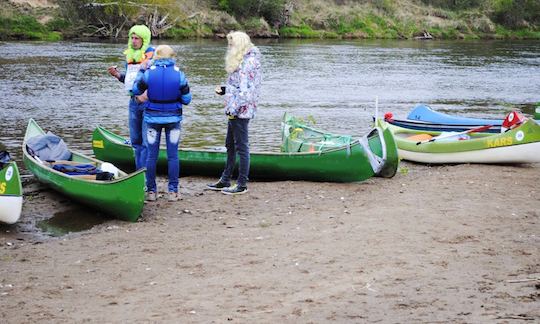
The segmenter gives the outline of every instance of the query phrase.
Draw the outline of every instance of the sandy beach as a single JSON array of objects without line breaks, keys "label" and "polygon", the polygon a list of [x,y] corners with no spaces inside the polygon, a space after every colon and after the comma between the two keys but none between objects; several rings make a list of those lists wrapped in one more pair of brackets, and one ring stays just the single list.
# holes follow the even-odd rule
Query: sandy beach
[{"label": "sandy beach", "polygon": [[[205,184],[216,179],[197,177],[181,178],[182,201],[171,203],[163,199],[145,205],[143,215],[138,223],[109,220],[89,230],[58,237],[37,238],[12,226],[2,226],[0,234],[1,257],[0,310],[4,323],[127,323],[331,323],[509,323],[540,322],[540,170],[540,165],[508,166],[464,165],[428,166],[401,162],[401,171],[392,179],[374,178],[361,183],[250,182],[248,194],[233,197],[204,190]],[[74,204],[54,192],[29,181],[26,190],[22,222],[30,224],[35,215],[51,215]],[[159,184],[165,189],[164,177]]]}]

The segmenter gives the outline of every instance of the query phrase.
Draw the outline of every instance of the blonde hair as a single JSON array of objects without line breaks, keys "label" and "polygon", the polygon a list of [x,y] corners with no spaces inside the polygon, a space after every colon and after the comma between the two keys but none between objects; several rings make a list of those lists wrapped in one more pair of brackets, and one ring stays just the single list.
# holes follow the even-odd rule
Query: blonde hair
[{"label": "blonde hair", "polygon": [[240,31],[232,31],[227,36],[228,44],[229,46],[225,58],[225,69],[228,73],[232,73],[239,67],[243,60],[244,55],[255,45],[251,41],[249,36],[245,33]]},{"label": "blonde hair", "polygon": [[160,45],[156,48],[154,58],[155,59],[174,58],[176,54],[174,50],[168,45]]}]

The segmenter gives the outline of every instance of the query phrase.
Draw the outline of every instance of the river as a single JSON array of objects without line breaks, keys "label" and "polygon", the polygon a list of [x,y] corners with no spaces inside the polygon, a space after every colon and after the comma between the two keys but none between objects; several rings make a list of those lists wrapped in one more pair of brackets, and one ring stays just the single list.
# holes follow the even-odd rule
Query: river
[{"label": "river", "polygon": [[[479,117],[502,118],[506,112],[515,108],[531,115],[533,105],[540,100],[540,41],[404,41],[386,40],[372,41],[254,40],[263,54],[264,77],[258,114],[250,125],[251,150],[278,150],[280,139],[280,121],[284,112],[315,120],[316,127],[334,132],[361,135],[370,128],[377,97],[380,114],[391,111],[395,116],[404,117],[415,104],[425,103],[440,111]],[[122,57],[123,43],[71,42],[2,42],[0,46],[3,54],[1,58],[0,143],[8,149],[17,161],[21,160],[20,147],[28,119],[33,118],[45,129],[62,136],[72,149],[91,154],[91,132],[98,124],[127,136],[127,97],[121,84],[107,74],[106,67],[116,64],[123,68]],[[222,99],[214,94],[213,89],[224,81],[223,59],[227,44],[221,40],[187,40],[179,42],[168,42],[178,53],[178,63],[187,75],[193,95],[193,103],[184,108],[182,147],[223,146],[227,122],[222,111]]]}]

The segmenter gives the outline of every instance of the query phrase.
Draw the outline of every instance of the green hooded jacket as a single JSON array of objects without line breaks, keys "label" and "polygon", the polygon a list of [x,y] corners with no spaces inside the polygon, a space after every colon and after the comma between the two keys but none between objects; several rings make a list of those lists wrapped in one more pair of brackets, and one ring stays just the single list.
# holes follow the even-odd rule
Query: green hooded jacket
[{"label": "green hooded jacket", "polygon": [[[143,25],[135,25],[129,30],[128,39],[128,48],[123,52],[126,56],[126,61],[129,63],[134,63],[132,62],[138,63],[142,62],[145,58],[145,53],[150,45],[151,37],[151,32],[147,26]],[[140,49],[134,49],[132,46],[131,37],[133,33],[143,39],[143,43]]]}]

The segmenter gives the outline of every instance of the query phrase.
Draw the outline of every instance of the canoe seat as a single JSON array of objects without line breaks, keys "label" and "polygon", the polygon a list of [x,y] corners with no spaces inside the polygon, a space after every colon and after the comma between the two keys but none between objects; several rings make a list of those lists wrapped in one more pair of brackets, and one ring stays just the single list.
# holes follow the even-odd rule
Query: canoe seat
[{"label": "canoe seat", "polygon": [[416,142],[425,141],[427,141],[433,138],[433,136],[429,134],[416,134],[405,138],[408,140]]},{"label": "canoe seat", "polygon": [[91,180],[97,180],[97,175],[95,174],[91,175],[72,175],[72,177],[80,179]]}]

